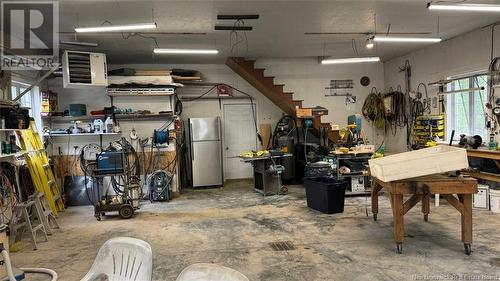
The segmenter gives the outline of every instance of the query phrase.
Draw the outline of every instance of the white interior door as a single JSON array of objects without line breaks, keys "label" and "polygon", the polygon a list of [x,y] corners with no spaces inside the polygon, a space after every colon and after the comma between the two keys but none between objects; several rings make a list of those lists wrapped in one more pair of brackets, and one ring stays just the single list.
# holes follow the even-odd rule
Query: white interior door
[{"label": "white interior door", "polygon": [[256,119],[256,109],[254,104],[253,107],[253,113],[251,104],[225,104],[223,108],[224,122],[224,156],[226,161],[224,166],[225,172],[225,179],[234,179],[253,178],[253,167],[248,163],[242,163],[240,158],[235,158],[242,152],[256,149],[257,141],[256,136],[254,114]]}]

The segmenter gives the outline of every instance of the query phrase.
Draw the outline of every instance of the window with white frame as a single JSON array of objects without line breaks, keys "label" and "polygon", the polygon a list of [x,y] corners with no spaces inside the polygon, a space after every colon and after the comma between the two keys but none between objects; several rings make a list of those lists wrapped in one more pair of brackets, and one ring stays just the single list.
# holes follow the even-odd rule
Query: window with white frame
[{"label": "window with white frame", "polygon": [[460,134],[473,135],[480,135],[485,142],[488,136],[488,132],[486,126],[486,106],[488,93],[487,76],[481,75],[473,77],[467,78],[454,81],[448,85],[447,91],[456,92],[447,95],[447,131],[448,141],[451,136],[451,132],[455,129],[455,135],[454,139],[458,139]]},{"label": "window with white frame", "polygon": [[[11,91],[12,99],[16,98],[17,97],[27,89],[30,86],[23,83],[12,81],[11,87]],[[32,112],[31,110],[32,106],[32,93],[31,91],[27,93],[18,101],[21,107],[29,108],[30,110],[30,116]]]},{"label": "window with white frame", "polygon": [[[36,124],[39,129],[41,129],[42,122],[41,121],[41,98],[40,91],[38,87],[33,87],[30,91],[20,98],[19,103],[21,107],[29,109],[29,115],[34,118]],[[17,97],[27,89],[30,85],[22,82],[14,81],[14,79],[11,83],[11,98],[13,99]]]}]

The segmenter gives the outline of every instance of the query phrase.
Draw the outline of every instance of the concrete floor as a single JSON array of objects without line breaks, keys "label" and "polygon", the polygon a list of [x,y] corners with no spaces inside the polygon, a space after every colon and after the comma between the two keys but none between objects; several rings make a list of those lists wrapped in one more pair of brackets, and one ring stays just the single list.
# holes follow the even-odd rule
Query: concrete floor
[{"label": "concrete floor", "polygon": [[[62,228],[49,238],[49,242],[41,242],[37,251],[32,250],[27,240],[22,251],[12,254],[13,264],[19,267],[47,267],[56,270],[63,281],[79,280],[89,269],[100,246],[111,237],[128,236],[142,239],[151,244],[154,254],[153,280],[163,281],[174,280],[181,270],[191,264],[202,262],[215,263],[236,269],[252,280],[427,280],[500,280],[500,215],[485,211],[474,210],[474,235],[473,254],[467,257],[463,252],[463,245],[460,240],[459,214],[450,206],[431,207],[430,222],[424,222],[418,205],[405,216],[405,228],[406,234],[403,255],[396,254],[392,234],[392,220],[390,206],[386,197],[381,197],[379,221],[373,221],[369,208],[369,198],[347,198],[344,214],[327,215],[307,208],[303,187],[289,187],[290,194],[281,198],[270,197],[264,203],[262,196],[253,192],[249,182],[237,182],[220,189],[188,191],[179,198],[167,203],[144,204],[133,219],[123,220],[115,216],[105,217],[100,223],[94,219],[91,207],[71,207],[59,219]],[[297,249],[288,251],[274,251],[268,243],[291,240]],[[36,277],[27,280],[48,280]]]}]

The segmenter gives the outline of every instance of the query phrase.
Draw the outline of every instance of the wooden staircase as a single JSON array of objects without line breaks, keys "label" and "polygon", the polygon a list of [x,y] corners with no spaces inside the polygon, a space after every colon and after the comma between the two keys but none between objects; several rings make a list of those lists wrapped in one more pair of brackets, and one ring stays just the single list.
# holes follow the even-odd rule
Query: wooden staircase
[{"label": "wooden staircase", "polygon": [[[284,92],[284,84],[274,84],[274,77],[268,77],[264,75],[265,69],[259,68],[255,68],[255,60],[247,60],[241,57],[228,57],[226,60],[226,65],[228,66],[275,104],[284,112],[289,115],[296,116],[296,108],[302,108],[303,100],[296,100],[293,98],[294,92]],[[326,128],[330,129],[330,123],[321,123],[321,115],[314,118],[312,133],[318,136],[321,128]]]}]

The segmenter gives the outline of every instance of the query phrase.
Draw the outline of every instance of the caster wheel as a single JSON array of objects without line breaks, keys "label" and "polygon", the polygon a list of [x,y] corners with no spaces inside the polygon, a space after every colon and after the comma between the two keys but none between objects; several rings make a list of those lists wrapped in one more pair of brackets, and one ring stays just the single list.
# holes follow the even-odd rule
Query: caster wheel
[{"label": "caster wheel", "polygon": [[134,210],[132,206],[128,204],[125,204],[120,207],[119,212],[120,217],[124,219],[128,219],[132,217],[134,213]]},{"label": "caster wheel", "polygon": [[102,211],[101,216],[105,216],[105,213],[103,212]]},{"label": "caster wheel", "polygon": [[427,223],[428,219],[428,214],[425,214],[424,217],[424,221],[426,221]]},{"label": "caster wheel", "polygon": [[373,215],[373,220],[376,221],[377,221],[377,215],[375,212]]},{"label": "caster wheel", "polygon": [[96,216],[95,216],[97,221],[101,221],[101,217],[98,215]]},{"label": "caster wheel", "polygon": [[471,255],[472,251],[471,248],[471,244],[464,244],[464,251],[466,255]]},{"label": "caster wheel", "polygon": [[281,186],[280,192],[282,195],[286,195],[288,192],[288,188],[284,186],[282,188]]},{"label": "caster wheel", "polygon": [[403,248],[403,244],[401,243],[397,243],[397,252],[398,254],[402,254]]}]

